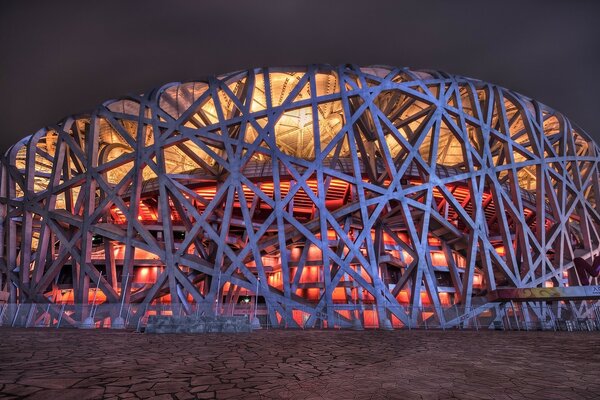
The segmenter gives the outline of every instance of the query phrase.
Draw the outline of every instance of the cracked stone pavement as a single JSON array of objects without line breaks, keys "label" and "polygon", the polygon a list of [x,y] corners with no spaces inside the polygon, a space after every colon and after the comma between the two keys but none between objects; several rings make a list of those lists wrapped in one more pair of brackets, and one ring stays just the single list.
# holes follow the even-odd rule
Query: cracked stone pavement
[{"label": "cracked stone pavement", "polygon": [[600,399],[600,332],[582,332],[402,331],[323,331],[265,330],[247,334],[179,334],[149,335],[123,331],[96,330],[92,331],[72,330],[0,328],[0,398],[55,399],[177,399],[371,399]]}]

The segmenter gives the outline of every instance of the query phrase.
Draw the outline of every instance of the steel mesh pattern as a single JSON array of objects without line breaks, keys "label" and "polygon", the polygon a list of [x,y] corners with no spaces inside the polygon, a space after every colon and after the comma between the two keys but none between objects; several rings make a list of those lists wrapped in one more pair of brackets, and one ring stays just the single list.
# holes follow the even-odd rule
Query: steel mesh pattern
[{"label": "steel mesh pattern", "polygon": [[[88,115],[70,117],[18,142],[3,156],[0,194],[1,290],[14,302],[87,304],[92,302],[139,304],[174,304],[187,312],[231,313],[243,299],[264,301],[270,325],[286,327],[346,327],[362,325],[369,311],[381,327],[413,325],[419,319],[433,318],[442,326],[451,326],[494,308],[484,295],[500,287],[525,288],[589,284],[591,277],[574,274],[572,258],[595,256],[600,240],[598,146],[563,115],[538,102],[492,84],[434,71],[412,71],[406,68],[311,65],[307,67],[258,69],[233,73],[196,82],[172,83],[142,95],[106,102]],[[73,321],[84,318],[84,311],[69,316]],[[463,315],[447,313],[455,304]]]}]

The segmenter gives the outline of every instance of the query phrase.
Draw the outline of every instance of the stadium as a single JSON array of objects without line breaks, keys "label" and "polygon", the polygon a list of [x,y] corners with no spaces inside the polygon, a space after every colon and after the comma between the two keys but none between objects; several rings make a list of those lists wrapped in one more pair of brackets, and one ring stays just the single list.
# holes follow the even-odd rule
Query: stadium
[{"label": "stadium", "polygon": [[69,117],[18,142],[3,155],[0,188],[0,290],[3,322],[27,326],[77,326],[91,318],[92,326],[113,327],[118,317],[129,327],[139,327],[149,315],[249,315],[265,326],[285,328],[397,328],[474,326],[480,328],[527,323],[543,326],[561,319],[598,319],[598,271],[589,266],[598,255],[600,219],[597,204],[600,193],[598,145],[581,129],[559,112],[529,98],[493,84],[442,72],[383,66],[312,65],[304,67],[258,68],[185,83],[171,83],[139,95],[108,101],[87,114]]}]

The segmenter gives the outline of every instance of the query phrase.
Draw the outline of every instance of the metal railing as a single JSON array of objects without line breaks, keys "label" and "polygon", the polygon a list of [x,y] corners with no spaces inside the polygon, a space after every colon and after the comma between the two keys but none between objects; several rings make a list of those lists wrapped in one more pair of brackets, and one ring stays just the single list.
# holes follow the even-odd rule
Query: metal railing
[{"label": "metal railing", "polygon": [[465,307],[455,305],[436,308],[432,306],[412,307],[385,307],[374,305],[353,305],[339,304],[316,311],[310,307],[288,311],[270,308],[263,304],[243,303],[239,304],[222,303],[211,306],[173,304],[165,305],[113,304],[38,304],[30,303],[12,304],[0,304],[0,326],[7,327],[84,328],[121,328],[143,331],[150,315],[182,316],[187,315],[244,315],[251,319],[256,318],[262,328],[331,329],[426,329],[510,330],[600,331],[600,305],[570,302],[542,303],[487,303],[479,306]]}]

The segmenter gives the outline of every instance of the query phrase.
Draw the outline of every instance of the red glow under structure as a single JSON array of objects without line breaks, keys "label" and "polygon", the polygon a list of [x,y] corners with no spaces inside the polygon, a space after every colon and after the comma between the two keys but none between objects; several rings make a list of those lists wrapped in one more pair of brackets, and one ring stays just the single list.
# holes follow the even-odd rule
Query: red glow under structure
[{"label": "red glow under structure", "polygon": [[[378,327],[415,326],[419,321],[434,320],[442,327],[455,326],[485,313],[492,321],[503,313],[498,303],[488,301],[487,294],[502,289],[597,285],[595,277],[576,275],[572,260],[578,256],[591,260],[600,245],[598,145],[561,114],[529,98],[488,83],[434,71],[414,71],[404,68],[312,65],[307,67],[257,69],[232,73],[196,82],[172,83],[139,96],[106,102],[88,114],[71,117],[19,141],[2,158],[0,197],[0,289],[9,303],[43,303],[54,319],[59,318],[60,303],[138,305],[130,317],[139,319],[153,304],[171,305],[188,313],[234,313],[235,305],[258,301],[270,325],[282,327],[363,327],[368,317]],[[82,307],[66,319],[73,325],[89,316],[89,307]],[[575,307],[584,316],[592,303],[583,301]],[[537,313],[553,312],[539,307]]]}]

